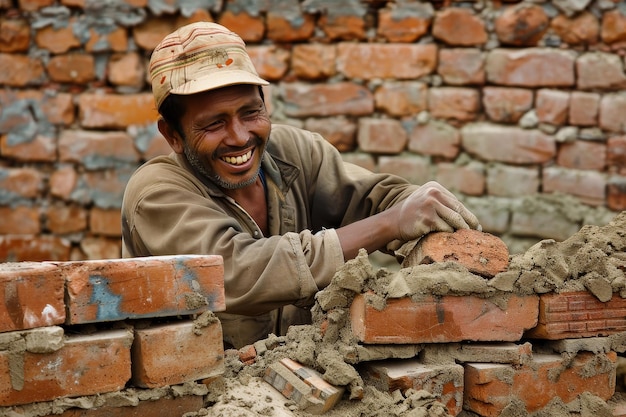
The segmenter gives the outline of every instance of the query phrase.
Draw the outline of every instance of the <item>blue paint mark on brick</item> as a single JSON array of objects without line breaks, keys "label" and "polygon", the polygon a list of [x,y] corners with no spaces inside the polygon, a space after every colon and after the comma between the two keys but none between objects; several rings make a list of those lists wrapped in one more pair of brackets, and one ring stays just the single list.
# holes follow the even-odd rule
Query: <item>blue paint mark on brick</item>
[{"label": "blue paint mark on brick", "polygon": [[90,303],[97,304],[97,321],[104,321],[119,320],[123,315],[120,310],[121,296],[113,294],[110,290],[109,285],[109,280],[103,276],[97,275],[90,275],[89,280],[93,287]]}]

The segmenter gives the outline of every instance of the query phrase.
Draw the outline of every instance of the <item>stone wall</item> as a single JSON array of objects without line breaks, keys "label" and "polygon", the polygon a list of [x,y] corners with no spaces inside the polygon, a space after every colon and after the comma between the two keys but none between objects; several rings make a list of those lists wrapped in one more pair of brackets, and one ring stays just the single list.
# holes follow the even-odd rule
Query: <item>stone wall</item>
[{"label": "stone wall", "polygon": [[334,0],[192,1],[136,0],[0,0],[0,261],[111,259],[120,256],[120,203],[125,184],[134,169],[146,159],[169,151],[155,126],[155,112],[146,72],[150,52],[165,35],[181,24],[199,19],[220,22],[243,36],[261,76],[272,82],[265,92],[274,121],[290,123],[323,133],[349,160],[376,171],[394,172],[418,184],[434,178],[453,190],[477,213],[485,230],[502,237],[516,254],[543,238],[563,240],[587,224],[605,224],[626,206],[626,105],[624,59],[626,40],[626,9],[618,0],[555,1],[439,1],[427,2]]}]

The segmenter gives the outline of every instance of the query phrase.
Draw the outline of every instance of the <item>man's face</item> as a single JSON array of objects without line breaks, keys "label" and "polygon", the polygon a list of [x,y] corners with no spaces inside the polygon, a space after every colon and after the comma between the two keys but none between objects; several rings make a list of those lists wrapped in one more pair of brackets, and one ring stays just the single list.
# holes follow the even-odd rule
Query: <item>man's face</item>
[{"label": "man's face", "polygon": [[237,85],[185,97],[185,112],[181,120],[181,126],[184,134],[183,145],[184,153],[190,163],[198,172],[225,189],[238,189],[252,184],[256,181],[265,149],[271,130],[271,123],[257,86],[249,85]]}]

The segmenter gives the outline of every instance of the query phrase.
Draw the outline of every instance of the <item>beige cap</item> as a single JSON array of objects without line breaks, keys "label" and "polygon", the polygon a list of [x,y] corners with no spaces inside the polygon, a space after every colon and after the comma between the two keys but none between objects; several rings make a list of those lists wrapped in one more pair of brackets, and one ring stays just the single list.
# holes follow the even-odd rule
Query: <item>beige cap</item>
[{"label": "beige cap", "polygon": [[245,43],[237,34],[218,24],[209,22],[197,22],[182,27],[165,37],[152,53],[149,70],[157,110],[169,94],[188,95],[231,85],[240,84],[267,85],[268,82],[259,77],[245,48]]}]

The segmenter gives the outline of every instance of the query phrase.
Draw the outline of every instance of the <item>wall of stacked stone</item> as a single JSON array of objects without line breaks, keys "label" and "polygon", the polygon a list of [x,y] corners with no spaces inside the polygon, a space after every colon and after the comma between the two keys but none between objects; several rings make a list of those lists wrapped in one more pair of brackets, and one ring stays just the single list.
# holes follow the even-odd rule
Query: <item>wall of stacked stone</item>
[{"label": "wall of stacked stone", "polygon": [[321,132],[350,160],[376,171],[394,172],[418,184],[434,178],[455,191],[478,214],[485,230],[501,236],[516,253],[543,238],[563,240],[586,224],[605,224],[626,206],[626,104],[624,58],[626,47],[626,9],[618,0],[556,1],[457,1],[409,2],[377,0],[230,0],[169,1],[163,0],[0,0],[0,260],[73,260],[115,258],[120,254],[120,206],[124,187],[133,170],[146,159],[170,150],[155,128],[156,115],[146,72],[150,52],[165,35],[181,24],[197,20],[213,20],[241,34],[261,75],[271,82],[266,95],[274,119]]}]

